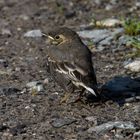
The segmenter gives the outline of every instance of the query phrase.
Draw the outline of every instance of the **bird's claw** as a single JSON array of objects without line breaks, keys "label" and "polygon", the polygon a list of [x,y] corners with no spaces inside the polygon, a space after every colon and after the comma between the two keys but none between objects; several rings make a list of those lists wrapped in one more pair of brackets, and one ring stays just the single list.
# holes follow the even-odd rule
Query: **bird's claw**
[{"label": "bird's claw", "polygon": [[66,103],[69,97],[70,97],[70,93],[65,93],[64,97],[61,99],[60,104],[65,103]]}]

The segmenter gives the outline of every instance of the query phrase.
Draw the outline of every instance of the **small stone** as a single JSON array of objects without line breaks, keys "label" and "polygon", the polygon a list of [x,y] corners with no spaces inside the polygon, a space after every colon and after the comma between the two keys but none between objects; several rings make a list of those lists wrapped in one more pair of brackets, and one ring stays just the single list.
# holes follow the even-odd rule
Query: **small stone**
[{"label": "small stone", "polygon": [[18,124],[14,127],[10,128],[10,133],[15,136],[16,135],[21,134],[26,132],[25,127],[27,126],[24,124]]},{"label": "small stone", "polygon": [[140,60],[136,60],[126,65],[124,68],[128,69],[133,72],[140,72]]},{"label": "small stone", "polygon": [[115,27],[123,24],[122,23],[120,20],[111,18],[109,18],[104,20],[98,21],[96,21],[96,26],[107,27]]},{"label": "small stone", "polygon": [[110,3],[114,5],[117,4],[117,0],[111,0]]},{"label": "small stone", "polygon": [[29,17],[26,15],[23,14],[19,16],[20,18],[26,21],[27,20],[29,20]]},{"label": "small stone", "polygon": [[113,6],[109,4],[104,8],[108,11],[110,10],[113,9]]},{"label": "small stone", "polygon": [[25,109],[30,109],[30,106],[26,106]]},{"label": "small stone", "polygon": [[3,124],[4,125],[0,125],[0,132],[2,132],[9,128],[8,126]]},{"label": "small stone", "polygon": [[134,134],[134,138],[140,138],[140,131],[136,132]]},{"label": "small stone", "polygon": [[0,94],[7,95],[7,96],[9,95],[18,94],[16,93],[20,92],[20,90],[14,87],[10,87],[8,86],[6,87],[0,86]]},{"label": "small stone", "polygon": [[49,79],[47,78],[46,79],[45,78],[43,82],[46,86],[49,82]]},{"label": "small stone", "polygon": [[109,31],[105,29],[101,30],[86,30],[77,32],[82,38],[86,38],[91,39],[95,38],[96,40],[100,40],[105,38],[109,36],[108,35]]},{"label": "small stone", "polygon": [[112,122],[111,121],[106,123],[105,123],[95,127],[92,127],[87,130],[89,132],[87,133],[92,133],[96,132],[98,134],[104,134],[113,129],[119,129],[128,130],[132,131],[130,130],[134,131],[139,128],[134,124],[135,123],[129,122],[118,121]]},{"label": "small stone", "polygon": [[65,14],[66,19],[67,18],[71,18],[75,16],[76,15],[75,11],[67,11]]},{"label": "small stone", "polygon": [[42,35],[41,30],[37,29],[36,30],[32,30],[25,33],[24,36],[25,37],[42,37]]},{"label": "small stone", "polygon": [[90,116],[85,118],[87,121],[94,122],[95,125],[97,125],[97,118],[93,117],[94,116]]},{"label": "small stone", "polygon": [[3,135],[5,137],[12,137],[13,135],[9,132],[4,132]]},{"label": "small stone", "polygon": [[136,7],[140,7],[140,2],[136,2]]},{"label": "small stone", "polygon": [[26,87],[32,88],[30,87],[33,87],[37,85],[39,81],[33,81],[28,83],[27,82]]},{"label": "small stone", "polygon": [[6,35],[11,36],[12,34],[10,30],[8,29],[1,29],[2,35]]},{"label": "small stone", "polygon": [[8,67],[8,62],[6,60],[2,59],[0,59],[0,67],[3,66],[4,67]]},{"label": "small stone", "polygon": [[94,0],[95,4],[100,5],[101,3],[101,1],[99,0]]},{"label": "small stone", "polygon": [[132,110],[136,113],[140,113],[140,105],[137,105],[133,107]]},{"label": "small stone", "polygon": [[34,82],[30,82],[26,84],[26,87],[31,91],[33,91],[36,92],[34,91],[39,92],[44,91],[43,83],[39,81],[32,81]]},{"label": "small stone", "polygon": [[57,118],[53,120],[52,125],[54,127],[59,128],[63,126],[72,124],[73,123],[77,121],[75,119],[67,118]]}]

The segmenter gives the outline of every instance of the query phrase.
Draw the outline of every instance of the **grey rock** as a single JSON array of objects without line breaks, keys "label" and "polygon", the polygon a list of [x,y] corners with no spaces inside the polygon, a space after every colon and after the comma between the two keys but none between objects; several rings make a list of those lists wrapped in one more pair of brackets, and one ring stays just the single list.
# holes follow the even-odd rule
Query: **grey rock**
[{"label": "grey rock", "polygon": [[0,86],[0,95],[7,95],[5,96],[16,94],[21,91],[19,90],[21,89],[18,89],[14,87],[4,86]]},{"label": "grey rock", "polygon": [[125,35],[123,35],[119,37],[117,41],[115,41],[115,45],[116,43],[114,50],[123,50],[127,48],[122,46],[130,46],[131,45],[131,41],[132,37]]},{"label": "grey rock", "polygon": [[117,3],[117,0],[111,0],[110,3],[114,5]]},{"label": "grey rock", "polygon": [[103,51],[105,48],[105,46],[99,45],[97,47],[97,51]]},{"label": "grey rock", "polygon": [[37,29],[36,30],[32,30],[25,33],[24,36],[25,37],[42,37],[42,35],[41,30]]},{"label": "grey rock", "polygon": [[26,84],[26,87],[31,91],[35,90],[35,91],[39,92],[44,91],[44,88],[42,82],[38,81],[32,81],[34,82],[30,82]]},{"label": "grey rock", "polygon": [[97,47],[98,50],[98,46],[106,46],[111,45],[112,41],[116,36],[116,35],[121,34],[124,30],[121,28],[117,28],[119,29],[110,29],[112,30],[103,29],[87,30],[85,30],[77,32],[82,38],[86,39],[90,39],[95,43],[93,44],[98,44]]},{"label": "grey rock", "polygon": [[100,5],[101,3],[101,1],[99,0],[94,0],[95,4]]},{"label": "grey rock", "polygon": [[8,29],[3,29],[5,28],[1,29],[1,31],[2,35],[6,35],[11,36],[12,34],[10,30]]},{"label": "grey rock", "polygon": [[4,59],[0,59],[0,67],[8,67],[8,62]]},{"label": "grey rock", "polygon": [[132,110],[136,113],[140,113],[140,105],[137,105],[133,107]]},{"label": "grey rock", "polygon": [[59,128],[63,126],[72,124],[72,123],[76,122],[76,120],[71,118],[57,118],[53,120],[51,124],[52,124],[53,127]]},{"label": "grey rock", "polygon": [[97,123],[97,118],[93,117],[94,116],[91,116],[87,117],[84,119],[90,122],[94,122],[95,125],[97,125],[98,121]]},{"label": "grey rock", "polygon": [[140,140],[140,131],[134,133],[134,138],[139,138]]},{"label": "grey rock", "polygon": [[135,61],[131,62],[123,67],[126,69],[128,69],[133,72],[140,72],[140,60],[133,60]]},{"label": "grey rock", "polygon": [[87,30],[76,32],[83,38],[93,39],[100,40],[105,38],[108,37],[109,31],[110,30],[104,29],[97,29],[99,30],[96,29],[94,30]]},{"label": "grey rock", "polygon": [[111,41],[113,40],[113,36],[111,36],[106,38],[100,42],[100,45],[106,45],[104,46],[111,45],[112,42]]},{"label": "grey rock", "polygon": [[136,7],[140,7],[140,2],[136,2]]},{"label": "grey rock", "polygon": [[92,127],[87,130],[89,132],[87,133],[92,133],[96,132],[98,134],[104,134],[113,129],[121,129],[125,130],[136,131],[137,128],[138,130],[138,125],[137,127],[134,123],[130,122],[117,121],[113,122],[111,121],[106,123],[105,123],[95,127]]},{"label": "grey rock", "polygon": [[129,59],[123,62],[123,66],[125,66],[132,62],[133,62],[131,58],[129,58]]},{"label": "grey rock", "polygon": [[20,18],[26,21],[27,20],[29,20],[29,16],[28,16],[24,14],[23,14],[19,16]]},{"label": "grey rock", "polygon": [[122,25],[122,22],[120,20],[113,18],[107,18],[107,19],[96,21],[96,26],[103,27],[114,27]]},{"label": "grey rock", "polygon": [[109,4],[107,5],[106,5],[105,9],[108,11],[114,8],[113,7],[113,6]]}]

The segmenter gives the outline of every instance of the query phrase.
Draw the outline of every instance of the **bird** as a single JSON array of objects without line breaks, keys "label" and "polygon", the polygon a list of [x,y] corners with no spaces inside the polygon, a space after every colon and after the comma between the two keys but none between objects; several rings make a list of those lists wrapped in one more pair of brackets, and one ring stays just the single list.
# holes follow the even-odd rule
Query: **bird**
[{"label": "bird", "polygon": [[[92,60],[92,54],[90,50],[88,48],[82,41],[78,34],[73,30],[67,27],[57,27],[53,29],[52,29],[47,33],[43,33],[43,36],[46,36],[49,41],[49,46],[47,49],[47,55],[50,72],[53,78],[63,90],[67,93],[71,94],[77,91],[80,92],[80,96],[86,91],[96,97],[100,94],[98,92],[97,81]],[[62,100],[62,102],[68,99],[66,97]]]}]

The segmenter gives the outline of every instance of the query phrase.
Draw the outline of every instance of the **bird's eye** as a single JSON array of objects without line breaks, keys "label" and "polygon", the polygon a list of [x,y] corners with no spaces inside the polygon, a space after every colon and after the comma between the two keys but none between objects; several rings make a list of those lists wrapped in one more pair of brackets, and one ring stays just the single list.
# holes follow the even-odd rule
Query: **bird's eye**
[{"label": "bird's eye", "polygon": [[60,37],[61,36],[57,35],[56,34],[55,39],[59,40],[57,39],[60,39]]}]

